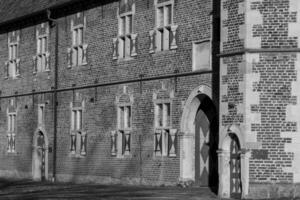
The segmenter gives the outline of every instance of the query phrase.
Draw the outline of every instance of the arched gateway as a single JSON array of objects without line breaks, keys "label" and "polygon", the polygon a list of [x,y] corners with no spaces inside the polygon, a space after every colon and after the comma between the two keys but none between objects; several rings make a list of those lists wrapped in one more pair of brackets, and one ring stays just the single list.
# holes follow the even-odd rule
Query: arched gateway
[{"label": "arched gateway", "polygon": [[209,187],[215,192],[217,192],[218,182],[218,158],[217,154],[219,133],[218,135],[218,117],[216,109],[211,99],[211,88],[205,85],[203,85],[193,90],[185,104],[181,124],[182,139],[181,142],[181,159],[180,163],[181,175],[181,179],[184,181],[190,180],[194,181],[196,185],[200,186]]},{"label": "arched gateway", "polygon": [[231,125],[225,127],[223,131],[221,131],[221,136],[220,140],[218,153],[219,161],[219,174],[220,178],[219,187],[219,196],[223,198],[233,198],[238,199],[243,198],[247,198],[249,190],[249,165],[250,151],[245,148],[245,140],[241,131],[238,125]]},{"label": "arched gateway", "polygon": [[48,138],[45,131],[41,128],[39,128],[35,131],[34,135],[33,140],[32,169],[32,175],[34,180],[39,181],[43,181],[48,179]]}]

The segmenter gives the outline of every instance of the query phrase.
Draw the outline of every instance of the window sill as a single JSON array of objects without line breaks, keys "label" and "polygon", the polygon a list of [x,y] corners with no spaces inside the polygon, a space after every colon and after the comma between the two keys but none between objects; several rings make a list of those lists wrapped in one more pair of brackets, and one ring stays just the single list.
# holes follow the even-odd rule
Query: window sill
[{"label": "window sill", "polygon": [[73,158],[80,159],[86,158],[86,155],[75,154],[73,153],[69,153],[69,157]]},{"label": "window sill", "polygon": [[129,155],[121,155],[111,156],[115,159],[125,159],[123,160],[127,159],[131,159],[133,157],[130,153]]},{"label": "window sill", "polygon": [[35,76],[40,75],[51,72],[51,70],[45,70],[41,71],[33,72],[33,75],[37,75]]},{"label": "window sill", "polygon": [[130,56],[132,57],[119,58],[113,59],[115,60],[119,63],[131,61],[133,61],[135,56]]},{"label": "window sill", "polygon": [[[162,130],[160,131],[168,130],[172,129],[172,126],[168,126],[164,127],[154,127],[155,130]],[[164,100],[160,101],[163,103],[165,103],[165,102]],[[166,103],[169,103],[169,101],[166,102]],[[159,100],[158,102],[160,103]]]},{"label": "window sill", "polygon": [[155,152],[153,155],[153,160],[163,160],[176,159],[177,157],[177,155],[171,156],[163,156],[155,155]]},{"label": "window sill", "polygon": [[209,68],[205,68],[203,69],[192,69],[192,72],[208,72],[213,70]]},{"label": "window sill", "polygon": [[68,66],[67,69],[77,69],[84,66],[88,65],[88,63],[83,63],[85,64],[77,65]]},{"label": "window sill", "polygon": [[13,157],[18,155],[18,153],[16,152],[6,152],[6,156],[12,156]]},{"label": "window sill", "polygon": [[15,77],[9,76],[10,77],[5,77],[6,80],[14,80],[22,78],[21,77],[20,73],[19,75],[13,76]]},{"label": "window sill", "polygon": [[149,54],[152,54],[154,56],[163,56],[167,54],[175,54],[176,53],[176,49],[169,49],[167,50],[158,51],[154,50]]}]

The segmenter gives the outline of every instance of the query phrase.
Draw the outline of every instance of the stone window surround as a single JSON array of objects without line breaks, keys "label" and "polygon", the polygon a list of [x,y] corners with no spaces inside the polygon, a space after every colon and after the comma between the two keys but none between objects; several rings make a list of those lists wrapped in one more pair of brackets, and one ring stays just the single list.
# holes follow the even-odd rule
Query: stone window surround
[{"label": "stone window surround", "polygon": [[[134,98],[132,93],[128,91],[128,87],[127,85],[123,85],[123,91],[119,94],[116,97],[115,101],[116,115],[117,113],[116,129],[111,131],[111,156],[117,158],[117,159],[130,158],[132,157],[131,150],[131,143],[133,131],[133,121],[132,123],[133,117],[133,110]],[[120,126],[120,112],[119,108],[122,107],[127,107],[125,106],[130,106],[131,113],[130,116],[131,117],[130,122],[131,122],[130,127],[123,129]],[[123,144],[128,145],[129,151],[129,152],[123,154],[123,149],[126,149],[126,147],[123,148]],[[123,101],[120,99],[124,96],[127,100]],[[127,141],[124,141],[125,138]],[[125,137],[124,139],[123,137],[124,135]]]},{"label": "stone window surround", "polygon": [[[135,27],[134,23],[135,19],[135,12],[136,8],[135,7],[135,2],[134,4],[133,2],[131,11],[126,12],[124,13],[120,13],[120,8],[117,9],[118,27],[118,36],[117,38],[113,38],[113,48],[114,46],[113,55],[113,59],[115,60],[119,59],[120,61],[125,60],[131,60],[133,56],[134,57],[137,56],[136,47],[137,34],[135,32]],[[128,16],[131,16],[131,30],[128,34],[126,33],[129,25],[127,21],[126,19],[125,21],[125,33],[122,33],[122,27],[121,29],[122,22],[122,18],[128,19]],[[122,52],[120,52],[120,48],[121,44],[125,45],[125,50]],[[120,58],[120,55],[124,55],[122,56]],[[129,53],[128,51],[129,48]]]},{"label": "stone window surround", "polygon": [[15,139],[17,131],[17,110],[14,103],[14,100],[10,100],[10,105],[12,108],[13,105],[14,109],[12,110],[10,110],[10,108],[7,108],[7,153],[16,153],[15,148]]},{"label": "stone window surround", "polygon": [[[118,129],[116,131],[112,131],[111,133],[112,141],[112,150],[111,154],[112,156],[116,156],[118,158],[124,158],[131,157],[131,147],[132,127],[132,102],[128,103],[117,103],[117,125]],[[122,107],[130,107],[130,119],[125,120],[125,111],[124,114],[124,125],[126,121],[130,120],[130,127],[121,127],[121,116],[120,108]],[[126,141],[127,145],[126,144],[122,141]],[[127,150],[126,152],[126,148],[128,148]]]},{"label": "stone window surround", "polygon": [[[69,68],[83,66],[88,64],[87,61],[87,51],[88,45],[86,42],[85,34],[86,32],[86,17],[82,12],[81,14],[80,12],[76,14],[76,17],[80,17],[80,15],[84,15],[83,18],[83,23],[76,25],[74,25],[74,19],[71,19],[71,31],[72,37],[71,35],[72,41],[71,47],[67,49],[67,67]],[[81,30],[81,40],[79,44],[77,44],[78,40],[77,36],[79,36],[75,33],[79,30]],[[73,52],[75,51],[76,53],[76,63],[74,66],[73,62],[75,58],[72,56],[74,56]],[[74,35],[76,35],[76,39],[74,39]],[[79,51],[80,53],[80,54],[78,53]]]},{"label": "stone window surround", "polygon": [[[86,155],[86,146],[87,134],[83,126],[85,117],[84,115],[85,111],[85,103],[83,100],[80,107],[73,106],[74,104],[72,101],[70,104],[70,135],[71,139],[70,156],[80,158],[84,158]],[[78,126],[78,118],[77,116],[78,112],[81,112],[81,120],[80,118],[81,124],[79,128]],[[75,117],[73,113],[74,113],[75,111],[76,117]],[[77,121],[75,125],[74,120],[76,120]],[[80,139],[80,142],[77,141]]]},{"label": "stone window surround", "polygon": [[[177,129],[172,129],[172,110],[173,103],[171,98],[169,99],[153,99],[154,107],[154,144],[153,142],[154,148],[154,152],[153,154],[154,158],[161,157],[176,157],[176,152],[175,148],[176,144],[173,142],[177,139],[176,138]],[[158,104],[162,104],[163,105],[162,114],[162,120],[163,126],[159,126],[158,123]],[[165,121],[164,117],[166,113],[164,104],[169,104],[169,113],[169,125],[165,125]],[[160,144],[156,144],[157,140],[161,140],[161,148],[159,152],[155,151],[157,150],[156,146]],[[173,143],[171,148],[169,152],[169,138],[170,136]]]},{"label": "stone window surround", "polygon": [[[167,50],[172,50],[177,49],[177,44],[176,37],[178,25],[174,25],[174,0],[170,0],[166,2],[158,3],[158,0],[154,0],[155,16],[155,28],[149,32],[150,38],[150,44],[149,53],[162,52],[166,51]],[[168,6],[171,5],[171,22],[170,24],[163,27],[158,26],[158,19],[157,14],[158,16],[158,10],[160,7],[164,7]],[[168,43],[171,45],[166,45],[162,46],[161,41],[161,39],[159,42],[158,36],[161,36],[165,41],[165,37],[168,36]],[[163,28],[163,33],[166,33],[163,35],[161,35],[162,28]],[[173,35],[173,39],[169,38],[171,34]],[[160,50],[157,49],[158,46],[161,46]]]},{"label": "stone window surround", "polygon": [[[13,31],[9,33],[8,34],[8,61],[5,62],[6,72],[6,77],[4,78],[11,78],[16,79],[14,78],[20,77],[20,65],[19,50],[20,36],[19,31]],[[16,37],[16,41],[10,41],[12,40],[10,36],[11,33],[13,37],[14,36],[17,34],[18,34]],[[12,67],[13,72],[10,72],[11,70]]]},{"label": "stone window surround", "polygon": [[[123,103],[118,105],[118,130],[126,131],[127,130],[131,130],[132,126],[132,107],[131,103]],[[122,117],[121,119],[121,114],[122,116],[121,109],[124,108],[123,114],[123,118]],[[130,109],[130,111],[127,110],[128,106]],[[123,119],[123,121],[122,123],[122,119]],[[129,115],[129,119],[128,117]],[[123,127],[122,125],[123,124]]]},{"label": "stone window surround", "polygon": [[45,104],[38,104],[38,127],[44,127],[45,123]]},{"label": "stone window surround", "polygon": [[[46,27],[46,33],[42,34],[40,34],[38,28],[36,31],[36,43],[37,45],[36,54],[37,55],[33,56],[34,67],[33,74],[37,74],[39,72],[49,72],[50,70],[50,65],[49,67],[50,61],[49,42],[49,24],[47,23],[43,23],[39,25],[42,29],[45,25]],[[42,40],[46,40],[45,41],[44,47],[43,44]],[[45,49],[41,49],[41,47],[43,48]]]}]

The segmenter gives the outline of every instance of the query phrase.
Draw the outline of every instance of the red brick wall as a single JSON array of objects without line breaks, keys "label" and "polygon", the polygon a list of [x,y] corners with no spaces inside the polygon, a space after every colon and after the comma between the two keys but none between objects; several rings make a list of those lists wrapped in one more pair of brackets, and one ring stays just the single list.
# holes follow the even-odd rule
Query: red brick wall
[{"label": "red brick wall", "polygon": [[[292,142],[291,138],[282,137],[282,133],[287,132],[292,133],[297,131],[297,122],[287,120],[287,106],[297,104],[297,97],[292,95],[292,83],[297,81],[297,71],[296,69],[297,53],[260,53],[258,62],[253,64],[253,72],[260,74],[260,80],[254,86],[254,91],[260,94],[260,105],[252,105],[252,112],[259,112],[261,115],[261,122],[257,124],[251,124],[252,131],[257,132],[257,140],[262,143],[262,149],[267,151],[267,157],[261,159],[252,153],[252,160],[250,165],[251,169],[251,180],[262,182],[276,181],[283,182],[293,182],[293,173],[285,168],[292,167],[292,163],[294,158],[293,153],[285,150],[287,144]],[[251,9],[260,11],[263,20],[263,24],[258,24],[253,26],[253,37],[261,37],[261,49],[290,49],[298,47],[298,37],[294,36],[290,36],[289,27],[289,23],[295,23],[298,12],[290,12],[290,1],[280,2],[272,2],[264,1],[260,3],[254,2]],[[286,12],[286,16],[281,14]]]},{"label": "red brick wall", "polygon": [[[126,84],[134,99],[132,110],[133,122],[133,130],[131,148],[131,158],[115,158],[110,155],[111,147],[111,131],[117,129],[117,113],[115,101],[117,95],[122,94],[122,85],[117,85],[97,88],[97,96],[94,88],[77,90],[83,97],[86,103],[84,115],[84,127],[87,132],[87,155],[83,158],[77,158],[70,156],[70,105],[74,91],[58,92],[57,157],[57,173],[63,178],[67,176],[73,180],[81,175],[109,177],[113,179],[136,179],[143,178],[144,182],[157,184],[170,183],[175,184],[179,177],[179,148],[176,158],[153,158],[154,112],[153,93],[161,88],[161,80]],[[138,78],[140,74],[150,77],[173,73],[175,69],[181,72],[190,72],[192,68],[192,42],[202,40],[210,39],[211,29],[211,16],[212,6],[210,1],[204,0],[197,0],[175,1],[174,22],[178,27],[178,49],[170,51],[149,54],[149,31],[154,29],[154,12],[153,1],[136,1],[136,13],[134,22],[137,35],[137,57],[127,61],[112,60],[113,40],[117,35],[118,24],[116,15],[118,4],[115,2],[83,11],[87,20],[85,38],[88,44],[88,65],[67,69],[67,50],[71,45],[70,21],[73,16],[66,16],[58,19],[59,29],[59,43],[58,88],[72,87],[72,85],[80,86],[93,84],[96,79],[101,83]],[[50,31],[50,51],[51,57],[50,64],[51,72],[32,75],[33,67],[32,57],[35,53],[36,44],[34,26],[21,29],[20,47],[21,67],[21,77],[14,80],[4,80],[4,70],[0,70],[0,80],[2,96],[11,95],[16,91],[20,94],[34,91],[49,90],[53,85],[55,28]],[[37,103],[44,102],[39,95],[17,97],[18,107],[18,131],[16,139],[16,155],[7,155],[5,148],[1,150],[0,159],[7,161],[0,164],[0,170],[15,170],[31,173],[32,141],[33,133],[37,127]],[[212,78],[210,74],[178,78],[176,91],[172,106],[172,119],[173,127],[179,130],[182,111],[182,101],[186,100],[191,90],[202,84],[211,85]],[[53,107],[52,94],[46,94],[45,98],[49,103],[46,107],[46,129],[49,139],[49,145],[53,147]],[[6,148],[6,110],[9,99],[1,100],[1,117],[0,136],[1,146]],[[0,37],[0,63],[4,63],[7,59],[7,35],[3,33]],[[170,84],[169,91],[175,89],[174,78],[163,80]],[[49,153],[49,169],[51,175],[52,169],[52,153]],[[91,98],[95,98],[96,102],[90,102]]]},{"label": "red brick wall", "polygon": [[[245,148],[250,149],[252,153],[249,166],[250,183],[271,183],[277,182],[294,183],[294,175],[293,171],[295,163],[293,163],[295,150],[287,150],[288,145],[295,142],[292,135],[297,132],[298,120],[291,120],[287,107],[297,105],[297,96],[291,91],[296,89],[292,87],[297,80],[297,70],[298,54],[294,51],[298,46],[298,38],[290,29],[292,24],[297,22],[297,12],[291,12],[291,1],[275,1],[261,0],[263,1],[224,0],[222,8],[223,18],[222,17],[223,39],[221,44],[223,53],[221,60],[221,79],[220,83],[221,87],[221,94],[220,98],[221,104],[220,114],[221,126],[236,125],[240,127],[244,140]],[[282,136],[286,133],[290,133],[290,137]],[[252,16],[255,10],[258,16]],[[250,118],[255,115],[260,117]]]}]

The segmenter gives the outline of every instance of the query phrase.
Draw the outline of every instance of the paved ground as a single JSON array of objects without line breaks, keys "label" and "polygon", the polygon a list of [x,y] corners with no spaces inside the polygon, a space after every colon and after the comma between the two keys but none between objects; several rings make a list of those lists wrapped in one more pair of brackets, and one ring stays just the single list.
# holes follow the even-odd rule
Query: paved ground
[{"label": "paved ground", "polygon": [[[57,183],[42,183],[30,181],[9,181],[0,179],[0,200],[38,200],[40,199],[45,200],[49,199],[84,200],[86,199],[91,200],[219,200],[218,197],[207,188],[192,188],[170,187],[156,187],[134,186],[127,186],[115,185],[111,186],[105,185],[79,184]],[[279,198],[275,200],[300,200],[300,198],[291,199],[291,198]]]},{"label": "paved ground", "polygon": [[29,181],[10,181],[0,180],[0,199],[18,199],[22,200],[43,199],[67,199],[69,200],[74,199],[79,200],[90,199],[96,200],[100,199],[117,200],[188,200],[216,200],[218,199],[208,188],[192,188],[170,187],[139,187],[115,185],[114,186],[100,185],[84,185],[66,184],[60,183],[56,184],[48,183],[40,183]]}]

